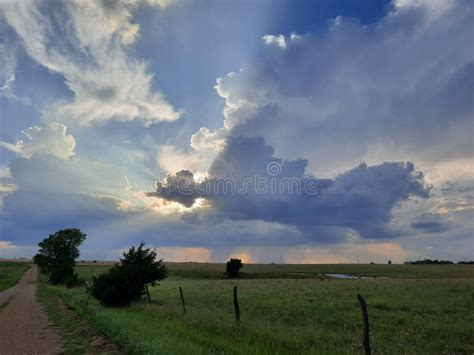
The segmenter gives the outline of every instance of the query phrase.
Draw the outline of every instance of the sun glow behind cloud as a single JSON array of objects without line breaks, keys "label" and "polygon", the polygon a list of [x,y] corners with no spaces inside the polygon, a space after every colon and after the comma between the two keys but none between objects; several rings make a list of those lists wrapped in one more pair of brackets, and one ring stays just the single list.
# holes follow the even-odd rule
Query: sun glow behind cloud
[{"label": "sun glow behind cloud", "polygon": [[[169,259],[186,252],[203,261],[239,256],[247,261],[277,261],[282,254],[286,262],[350,262],[357,254],[367,261],[397,260],[442,251],[461,258],[472,235],[474,163],[472,157],[472,100],[473,56],[466,44],[470,40],[473,9],[461,1],[395,0],[383,16],[367,23],[345,16],[332,16],[313,31],[278,16],[288,4],[242,2],[244,17],[235,24],[234,4],[215,4],[211,12],[206,3],[125,0],[112,2],[81,1],[53,7],[54,2],[4,2],[0,6],[7,41],[0,43],[0,53],[5,53],[0,75],[0,102],[7,132],[0,137],[5,156],[0,157],[0,197],[3,202],[0,218],[9,245],[34,245],[38,236],[79,221],[95,247],[116,249],[144,239],[165,248]],[[194,185],[224,176],[239,181],[256,174],[268,177],[267,164],[278,162],[283,178],[318,178],[318,195],[279,195],[250,193],[230,196],[220,194],[166,197],[154,192],[154,180],[162,181],[185,170],[191,172]],[[204,19],[179,17],[184,13],[199,13]],[[233,36],[245,38],[249,44],[240,48]],[[266,21],[262,21],[251,11],[255,6]],[[205,85],[213,97],[201,95]],[[231,66],[223,64],[237,56]]]}]

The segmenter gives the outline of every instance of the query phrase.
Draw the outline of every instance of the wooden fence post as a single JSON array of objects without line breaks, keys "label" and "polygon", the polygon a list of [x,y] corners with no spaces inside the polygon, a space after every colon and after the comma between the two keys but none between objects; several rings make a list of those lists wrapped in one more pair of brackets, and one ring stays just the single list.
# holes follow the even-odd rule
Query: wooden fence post
[{"label": "wooden fence post", "polygon": [[236,322],[238,325],[240,322],[240,311],[237,294],[237,286],[234,286],[233,295],[233,300],[234,308],[235,312]]},{"label": "wooden fence post", "polygon": [[85,282],[84,280],[83,285],[85,286],[87,295],[86,300],[86,307],[88,307],[89,303],[89,299],[92,292],[91,285],[90,287],[86,280]]},{"label": "wooden fence post", "polygon": [[363,344],[364,350],[366,355],[371,355],[370,341],[369,334],[369,323],[367,307],[366,303],[363,297],[359,294],[358,293],[357,297],[360,304],[362,310],[363,322]]},{"label": "wooden fence post", "polygon": [[184,299],[183,292],[181,287],[179,287],[180,297],[182,305],[184,315],[185,314],[186,314],[185,300]]},{"label": "wooden fence post", "polygon": [[145,285],[145,289],[148,302],[149,303],[151,303],[151,298],[149,292],[148,285]]}]

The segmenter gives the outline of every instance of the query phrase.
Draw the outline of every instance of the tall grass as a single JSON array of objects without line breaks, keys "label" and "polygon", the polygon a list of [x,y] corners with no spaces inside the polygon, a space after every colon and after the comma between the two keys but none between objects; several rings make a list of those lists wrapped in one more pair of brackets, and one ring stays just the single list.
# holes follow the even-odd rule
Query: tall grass
[{"label": "tall grass", "polygon": [[[362,326],[360,309],[356,297],[357,293],[362,294],[368,303],[372,345],[375,353],[400,354],[440,353],[465,354],[474,353],[473,334],[474,314],[473,278],[443,279],[384,278],[361,280],[302,279],[246,279],[233,281],[222,279],[198,279],[184,278],[176,275],[151,289],[152,304],[141,302],[125,309],[111,309],[102,307],[94,299],[88,301],[84,289],[51,288],[81,315],[131,353],[200,354],[345,354],[361,352]],[[232,290],[234,285],[239,286],[239,299],[241,310],[241,324],[237,327],[233,313]],[[183,288],[188,313],[183,316],[178,289],[179,285]],[[203,270],[199,270],[195,275],[202,275]],[[353,273],[362,270],[355,267]]]}]

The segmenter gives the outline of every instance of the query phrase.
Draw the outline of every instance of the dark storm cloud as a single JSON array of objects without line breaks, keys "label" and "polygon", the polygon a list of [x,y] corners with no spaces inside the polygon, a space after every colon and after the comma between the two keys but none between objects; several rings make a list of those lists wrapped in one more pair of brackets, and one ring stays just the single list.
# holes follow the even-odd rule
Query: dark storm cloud
[{"label": "dark storm cloud", "polygon": [[430,213],[426,213],[419,216],[416,221],[411,223],[411,226],[416,229],[422,231],[426,233],[436,233],[445,232],[453,228],[452,224],[444,219],[442,215]]},{"label": "dark storm cloud", "polygon": [[[310,236],[318,237],[318,230],[330,228],[350,228],[369,238],[379,238],[395,236],[397,232],[386,228],[391,219],[391,211],[399,203],[411,197],[428,198],[430,187],[424,183],[423,174],[415,170],[413,163],[402,163],[388,162],[375,166],[363,164],[332,179],[317,180],[313,177],[305,176],[306,160],[284,161],[275,157],[273,148],[267,145],[261,137],[250,138],[230,136],[223,151],[217,156],[210,170],[211,177],[203,182],[197,184],[191,172],[183,171],[168,177],[153,195],[178,202],[189,207],[198,197],[204,197],[213,205],[216,214],[222,218],[229,218],[239,220],[261,220],[296,226]],[[235,188],[225,190],[215,186],[222,181],[232,182]],[[286,180],[300,185],[300,190],[290,190],[288,184],[279,189]],[[310,189],[305,184],[309,181],[314,182]],[[271,167],[276,167],[278,171],[272,171]],[[256,176],[263,184],[259,185]],[[210,189],[205,191],[204,184]]]}]

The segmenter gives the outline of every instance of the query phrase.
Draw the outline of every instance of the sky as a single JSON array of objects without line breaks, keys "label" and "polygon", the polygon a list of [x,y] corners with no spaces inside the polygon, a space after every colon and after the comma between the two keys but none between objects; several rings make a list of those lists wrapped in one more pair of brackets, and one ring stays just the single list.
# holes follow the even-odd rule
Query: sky
[{"label": "sky", "polygon": [[467,0],[258,0],[194,0],[8,1],[0,1],[0,257],[32,257],[39,241],[62,228],[80,228],[88,237],[81,249],[81,259],[116,260],[127,247],[143,241],[158,249],[158,256],[169,261],[221,262],[236,256],[245,262],[338,263],[402,261],[424,259],[474,260],[473,216],[474,176],[474,4]]}]

